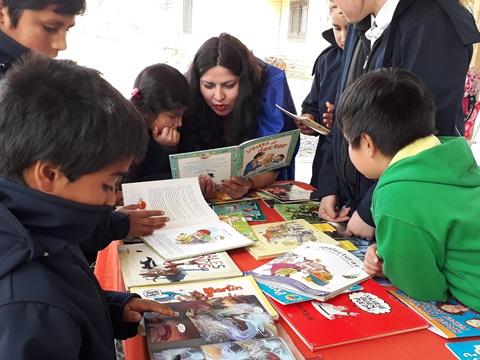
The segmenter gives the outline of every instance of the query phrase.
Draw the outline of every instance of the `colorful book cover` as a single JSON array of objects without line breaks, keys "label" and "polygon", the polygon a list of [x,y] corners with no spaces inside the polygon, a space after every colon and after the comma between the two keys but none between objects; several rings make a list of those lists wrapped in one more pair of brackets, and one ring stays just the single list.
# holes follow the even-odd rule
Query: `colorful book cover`
[{"label": "colorful book cover", "polygon": [[247,248],[251,255],[257,259],[261,259],[270,257],[274,257],[285,253],[297,247],[302,244],[310,241],[322,243],[338,244],[336,241],[317,229],[306,221],[301,219],[257,225],[252,225],[253,230],[259,240],[254,245]]},{"label": "colorful book cover", "polygon": [[283,203],[294,202],[309,201],[312,191],[304,189],[295,184],[291,183],[276,183],[257,190],[267,195],[274,198],[279,201]]},{"label": "colorful book cover", "polygon": [[459,338],[475,336],[480,336],[480,314],[464,305],[457,300],[453,298],[446,302],[424,301],[415,300],[399,290],[390,291],[396,297],[402,301],[426,319],[432,325],[429,330],[445,338]]},{"label": "colorful book cover", "polygon": [[221,148],[178,154],[169,155],[172,174],[172,179],[204,176],[208,176],[215,182],[219,182],[223,180],[228,180],[233,176],[250,176],[265,171],[273,170],[290,165],[300,134],[299,129],[286,132],[250,140],[239,145]]},{"label": "colorful book cover", "polygon": [[226,252],[199,256],[179,261],[167,261],[160,256],[144,243],[123,245],[118,248],[118,253],[124,282],[126,287],[169,284],[180,282],[185,282],[219,278],[225,278],[241,276],[242,273]]},{"label": "colorful book cover", "polygon": [[265,221],[266,218],[256,200],[249,200],[245,201],[235,202],[223,204],[216,204],[212,206],[213,209],[217,215],[226,215],[241,212],[247,221]]},{"label": "colorful book cover", "polygon": [[403,304],[372,280],[368,280],[362,284],[364,290],[347,294],[342,294],[326,302],[311,301],[288,305],[282,305],[274,301],[273,302],[279,313],[292,328],[310,350],[314,350],[402,333],[426,328],[428,324],[424,319]]},{"label": "colorful book cover", "polygon": [[445,344],[448,349],[455,355],[457,359],[462,360],[480,360],[480,340],[475,340],[471,341],[467,341],[447,343]]},{"label": "colorful book cover", "polygon": [[326,221],[319,217],[318,213],[319,203],[317,202],[305,202],[307,203],[293,204],[278,204],[274,205],[275,210],[286,220],[290,220],[303,219],[310,223],[323,223]]},{"label": "colorful book cover", "polygon": [[257,241],[258,240],[255,234],[249,224],[245,218],[242,213],[238,212],[239,213],[234,213],[223,215],[219,215],[219,219],[224,222],[231,226],[241,234],[246,237],[253,241]]},{"label": "colorful book cover", "polygon": [[273,320],[255,296],[249,295],[247,296],[236,296],[216,298],[205,300],[180,302],[168,304],[170,308],[179,315],[175,317],[166,317],[156,313],[144,314],[147,342],[150,352],[154,352],[167,349],[183,347],[189,347],[234,341],[240,341],[277,336],[276,328]]},{"label": "colorful book cover", "polygon": [[205,280],[187,283],[136,287],[131,287],[130,292],[139,294],[142,298],[156,301],[162,303],[169,303],[183,301],[206,300],[214,298],[229,296],[250,295],[255,295],[273,319],[278,319],[278,314],[261,291],[252,276],[240,276],[234,278],[210,280]]},{"label": "colorful book cover", "polygon": [[279,287],[306,295],[320,296],[325,300],[368,278],[368,274],[364,271],[362,262],[350,253],[335,245],[312,242],[308,242],[285,254],[265,264],[250,272],[257,281],[272,283]]},{"label": "colorful book cover", "polygon": [[151,355],[151,360],[170,360],[174,359],[179,360],[221,360],[225,359],[238,360],[248,360],[252,359],[259,360],[293,360],[295,359],[288,347],[282,339],[278,337],[232,342],[217,344],[204,345],[194,348],[169,349],[160,352],[156,352]]}]

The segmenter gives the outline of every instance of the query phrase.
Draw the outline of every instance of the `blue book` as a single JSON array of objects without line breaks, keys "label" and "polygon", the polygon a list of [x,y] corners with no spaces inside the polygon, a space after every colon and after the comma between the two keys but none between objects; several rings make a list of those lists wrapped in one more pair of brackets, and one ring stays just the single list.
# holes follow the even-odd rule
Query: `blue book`
[{"label": "blue book", "polygon": [[480,360],[480,340],[474,340],[472,341],[467,341],[450,343],[446,343],[447,348],[455,355],[457,359]]}]

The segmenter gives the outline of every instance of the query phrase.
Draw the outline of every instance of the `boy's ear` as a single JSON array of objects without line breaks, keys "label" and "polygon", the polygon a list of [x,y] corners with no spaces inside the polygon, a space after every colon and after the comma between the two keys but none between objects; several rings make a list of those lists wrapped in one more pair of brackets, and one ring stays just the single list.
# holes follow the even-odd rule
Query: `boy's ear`
[{"label": "boy's ear", "polygon": [[360,138],[360,145],[368,156],[372,159],[376,154],[378,150],[371,136],[367,133],[361,133]]},{"label": "boy's ear", "polygon": [[44,192],[50,193],[54,191],[59,180],[64,179],[65,177],[59,167],[42,161],[37,161],[24,171],[24,179],[28,186],[37,190]]}]

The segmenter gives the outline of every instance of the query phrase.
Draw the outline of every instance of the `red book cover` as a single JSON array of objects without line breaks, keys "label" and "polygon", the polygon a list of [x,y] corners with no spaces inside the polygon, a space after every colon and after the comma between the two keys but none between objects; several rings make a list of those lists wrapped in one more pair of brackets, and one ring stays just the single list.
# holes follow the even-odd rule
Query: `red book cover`
[{"label": "red book cover", "polygon": [[390,294],[371,279],[362,283],[363,290],[347,294],[340,295],[326,302],[312,301],[288,305],[283,305],[271,299],[271,301],[278,311],[280,315],[291,327],[310,350],[315,350],[355,342],[427,328],[429,323]]}]

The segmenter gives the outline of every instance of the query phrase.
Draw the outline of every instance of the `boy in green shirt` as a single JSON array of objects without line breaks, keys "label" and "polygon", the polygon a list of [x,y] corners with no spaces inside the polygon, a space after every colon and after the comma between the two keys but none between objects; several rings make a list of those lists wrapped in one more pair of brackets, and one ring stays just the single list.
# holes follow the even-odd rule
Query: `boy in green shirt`
[{"label": "boy in green shirt", "polygon": [[476,311],[480,311],[480,223],[477,218],[480,213],[480,170],[467,143],[464,138],[437,138],[435,126],[435,106],[432,94],[415,76],[407,71],[398,69],[383,69],[363,75],[346,90],[337,111],[338,124],[349,144],[349,156],[356,168],[369,179],[379,179],[373,196],[372,211],[376,227],[377,244],[370,246],[365,258],[365,270],[372,275],[386,275],[393,284],[414,298],[427,301],[444,301],[451,295]]}]

